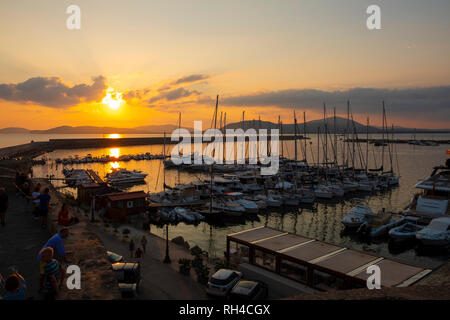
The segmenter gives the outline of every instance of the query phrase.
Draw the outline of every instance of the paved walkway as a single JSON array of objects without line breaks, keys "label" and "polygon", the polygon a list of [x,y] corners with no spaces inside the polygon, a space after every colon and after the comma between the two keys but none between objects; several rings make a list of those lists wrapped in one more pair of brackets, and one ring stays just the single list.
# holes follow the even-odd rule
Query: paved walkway
[{"label": "paved walkway", "polygon": [[[190,276],[183,276],[178,271],[178,258],[193,258],[188,251],[173,243],[169,243],[169,250],[172,263],[166,264],[162,262],[165,256],[165,241],[158,236],[139,230],[132,229],[131,236],[134,240],[137,248],[140,244],[141,235],[145,233],[148,241],[146,253],[141,260],[141,270],[142,280],[140,284],[140,290],[139,299],[155,299],[159,300],[172,299],[207,299],[204,286],[196,282],[193,269]],[[125,261],[136,261],[136,259],[132,259],[129,250],[129,244],[122,241],[117,237],[99,227],[94,225],[89,226],[90,231],[96,233],[103,242],[107,250],[117,253],[123,256]]]},{"label": "paved walkway", "polygon": [[[48,231],[40,228],[39,221],[32,218],[31,207],[27,208],[25,199],[12,193],[8,193],[9,201],[9,208],[6,214],[6,227],[0,227],[0,272],[5,278],[12,272],[8,269],[13,266],[22,274],[27,282],[29,293],[35,299],[41,299],[38,293],[39,285],[39,264],[36,257],[38,252],[50,237]],[[0,295],[5,294],[2,288]]]}]

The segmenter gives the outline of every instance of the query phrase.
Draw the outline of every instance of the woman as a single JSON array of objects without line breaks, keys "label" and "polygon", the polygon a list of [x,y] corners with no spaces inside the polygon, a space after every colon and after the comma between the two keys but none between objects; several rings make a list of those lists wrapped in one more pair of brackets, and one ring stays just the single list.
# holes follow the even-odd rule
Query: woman
[{"label": "woman", "polygon": [[69,214],[68,206],[65,202],[62,206],[62,207],[58,214],[58,224],[66,226],[71,225],[79,221],[77,220],[79,219],[72,217],[70,217]]}]

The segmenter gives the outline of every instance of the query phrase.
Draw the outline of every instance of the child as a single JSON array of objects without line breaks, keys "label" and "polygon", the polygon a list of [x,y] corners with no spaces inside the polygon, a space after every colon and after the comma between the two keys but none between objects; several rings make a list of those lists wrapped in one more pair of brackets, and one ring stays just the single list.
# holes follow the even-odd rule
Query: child
[{"label": "child", "polygon": [[27,300],[26,287],[26,283],[23,277],[18,273],[16,272],[12,274],[4,281],[0,274],[0,282],[4,288],[7,292],[7,294],[3,296],[3,300]]},{"label": "child", "polygon": [[55,300],[56,296],[58,295],[64,279],[65,269],[61,266],[57,260],[53,259],[53,249],[50,247],[46,247],[40,251],[40,255],[43,263],[45,264],[41,270],[40,287],[41,291],[44,295],[44,300]]}]

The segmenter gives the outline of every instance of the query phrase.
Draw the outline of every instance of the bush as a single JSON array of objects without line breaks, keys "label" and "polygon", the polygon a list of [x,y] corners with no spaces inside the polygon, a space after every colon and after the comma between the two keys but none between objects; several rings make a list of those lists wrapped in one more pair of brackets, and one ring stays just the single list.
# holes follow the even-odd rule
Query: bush
[{"label": "bush", "polygon": [[205,285],[208,283],[209,277],[209,267],[205,266],[202,264],[195,269],[197,276],[197,281],[202,284]]},{"label": "bush", "polygon": [[188,275],[190,274],[191,264],[191,260],[187,259],[179,259],[178,264],[179,262],[179,272],[184,275]]},{"label": "bush", "polygon": [[215,268],[214,266],[215,271],[217,271],[221,269],[226,269],[227,267],[226,262],[224,260],[220,260],[215,263]]}]

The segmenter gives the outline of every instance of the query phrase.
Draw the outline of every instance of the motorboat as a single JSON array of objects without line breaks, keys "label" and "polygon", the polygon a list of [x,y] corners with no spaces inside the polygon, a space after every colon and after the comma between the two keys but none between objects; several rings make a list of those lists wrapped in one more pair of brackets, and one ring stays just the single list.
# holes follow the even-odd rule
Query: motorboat
[{"label": "motorboat", "polygon": [[145,183],[145,178],[146,178],[148,174],[136,170],[130,171],[126,169],[122,168],[118,168],[116,169],[112,169],[112,172],[107,174],[106,177],[106,181],[110,184],[124,184],[141,183]]},{"label": "motorboat", "polygon": [[416,188],[421,190],[421,192],[414,195],[410,203],[404,211],[404,215],[411,215],[430,219],[448,216],[450,215],[450,208],[449,204],[450,198],[450,168],[448,164],[444,166],[435,167],[431,175],[427,178],[415,185]]},{"label": "motorboat", "polygon": [[441,218],[436,218],[431,221],[429,225],[420,230],[416,234],[416,238],[420,241],[425,245],[434,246],[446,246],[450,244],[450,217],[439,217]]},{"label": "motorboat", "polygon": [[259,211],[257,204],[254,201],[246,199],[243,198],[243,193],[237,192],[228,192],[224,194],[228,197],[227,201],[229,202],[231,200],[236,203],[240,205],[244,208],[246,212],[253,213],[255,213]]},{"label": "motorboat", "polygon": [[345,227],[350,228],[355,228],[359,227],[364,223],[371,221],[372,218],[376,215],[368,206],[362,205],[358,205],[354,207],[342,218],[341,222],[344,224]]},{"label": "motorboat", "polygon": [[389,229],[389,234],[390,238],[396,241],[402,241],[415,239],[416,235],[416,233],[424,228],[425,227],[417,224],[418,223],[411,222],[407,222],[399,226],[395,227],[390,230]]}]

